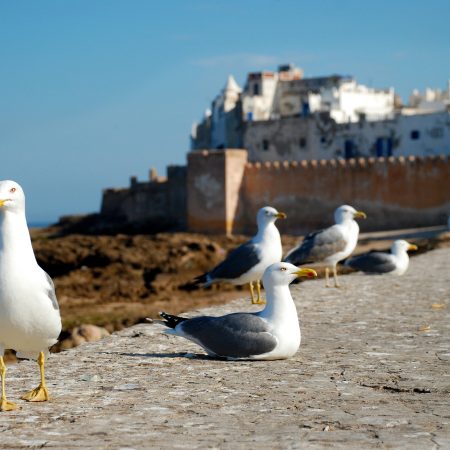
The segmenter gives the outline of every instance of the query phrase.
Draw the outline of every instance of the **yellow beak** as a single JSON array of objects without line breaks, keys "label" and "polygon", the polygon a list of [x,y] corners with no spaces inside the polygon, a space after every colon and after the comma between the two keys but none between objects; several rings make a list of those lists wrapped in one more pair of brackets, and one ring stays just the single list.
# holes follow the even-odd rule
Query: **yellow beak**
[{"label": "yellow beak", "polygon": [[312,278],[317,277],[317,273],[315,270],[308,268],[301,268],[297,271],[292,273],[298,276],[296,277],[305,277]]},{"label": "yellow beak", "polygon": [[282,212],[278,212],[276,215],[277,218],[280,219],[286,219],[287,217],[287,215],[286,214]]},{"label": "yellow beak", "polygon": [[354,218],[357,218],[366,219],[367,217],[365,213],[361,211],[357,211],[354,215]]},{"label": "yellow beak", "polygon": [[3,207],[6,202],[7,201],[10,199],[0,199],[0,207]]},{"label": "yellow beak", "polygon": [[418,250],[418,246],[414,244],[409,244],[408,249],[409,250],[416,251]]}]

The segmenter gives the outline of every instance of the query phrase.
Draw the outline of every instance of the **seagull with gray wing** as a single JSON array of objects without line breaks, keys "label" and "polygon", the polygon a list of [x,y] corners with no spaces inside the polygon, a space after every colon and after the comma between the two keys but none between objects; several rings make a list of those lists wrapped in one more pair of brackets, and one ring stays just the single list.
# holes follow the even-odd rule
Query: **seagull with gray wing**
[{"label": "seagull with gray wing", "polygon": [[345,265],[357,270],[367,273],[374,274],[384,274],[388,273],[394,275],[402,275],[407,271],[409,264],[409,259],[408,250],[418,250],[417,245],[411,244],[404,240],[395,240],[391,247],[391,253],[373,251],[352,257],[345,262]]},{"label": "seagull with gray wing", "polygon": [[307,235],[301,244],[289,251],[284,260],[297,266],[310,263],[323,263],[326,267],[325,271],[326,281],[326,286],[329,287],[329,268],[331,267],[333,272],[335,287],[339,287],[336,270],[336,266],[338,262],[348,257],[354,250],[358,241],[359,227],[354,218],[366,218],[366,214],[348,205],[342,205],[336,209],[334,215],[335,221],[335,225],[323,230],[313,232]]},{"label": "seagull with gray wing", "polygon": [[[201,284],[206,287],[213,283],[225,281],[235,285],[241,285],[249,283],[252,302],[254,304],[262,304],[265,302],[261,299],[260,284],[261,278],[266,268],[276,262],[280,262],[282,257],[282,247],[280,234],[275,224],[276,219],[286,219],[286,214],[279,212],[273,207],[266,206],[260,209],[257,214],[257,222],[258,230],[256,235],[250,240],[231,251],[226,259],[210,271],[196,278],[194,283]],[[255,300],[255,296],[253,283],[256,283],[257,296]]]},{"label": "seagull with gray wing", "polygon": [[164,319],[162,323],[169,328],[166,333],[186,338],[201,346],[210,356],[224,358],[232,360],[241,359],[270,360],[289,358],[295,354],[300,346],[301,336],[297,311],[289,289],[289,284],[299,276],[311,278],[317,276],[315,270],[304,268],[300,269],[288,263],[277,262],[268,267],[265,271],[263,277],[263,282],[266,293],[267,303],[262,311],[255,313],[234,313],[218,317],[206,316],[191,318],[176,316],[161,312],[160,316]]},{"label": "seagull with gray wing", "polygon": [[40,383],[38,387],[24,395],[21,399],[33,402],[47,401],[49,396],[45,381],[44,366],[45,358],[49,347],[56,343],[61,330],[61,317],[52,280],[44,270],[38,265],[33,250],[25,216],[25,196],[21,186],[13,181],[0,181],[0,370],[2,385],[0,411],[16,410],[17,405],[7,400],[5,388],[6,367],[3,359],[4,349],[15,349],[19,358],[37,359],[40,370]]}]

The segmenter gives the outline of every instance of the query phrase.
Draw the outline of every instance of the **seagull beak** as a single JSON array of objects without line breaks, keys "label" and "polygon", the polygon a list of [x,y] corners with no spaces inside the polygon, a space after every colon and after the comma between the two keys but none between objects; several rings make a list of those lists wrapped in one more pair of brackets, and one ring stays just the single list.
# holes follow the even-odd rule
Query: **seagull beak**
[{"label": "seagull beak", "polygon": [[0,207],[3,207],[7,201],[11,200],[9,199],[0,199]]},{"label": "seagull beak", "polygon": [[417,251],[418,250],[418,246],[414,244],[409,244],[408,249],[409,250],[413,251]]},{"label": "seagull beak", "polygon": [[286,219],[287,217],[287,215],[286,214],[282,212],[278,212],[275,216],[276,218],[281,219]]},{"label": "seagull beak", "polygon": [[317,277],[317,273],[315,270],[307,268],[301,268],[297,271],[292,273],[298,276],[296,277],[303,277],[312,278]]},{"label": "seagull beak", "polygon": [[366,219],[367,217],[365,213],[361,211],[356,211],[355,215],[354,213],[354,218],[357,218]]}]

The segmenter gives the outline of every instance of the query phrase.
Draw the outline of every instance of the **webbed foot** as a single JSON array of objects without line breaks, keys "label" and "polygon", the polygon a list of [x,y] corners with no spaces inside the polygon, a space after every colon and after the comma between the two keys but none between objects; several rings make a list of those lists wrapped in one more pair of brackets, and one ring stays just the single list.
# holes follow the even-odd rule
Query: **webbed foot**
[{"label": "webbed foot", "polygon": [[32,402],[39,402],[48,401],[50,397],[47,389],[45,386],[39,385],[38,387],[25,394],[20,399]]},{"label": "webbed foot", "polygon": [[0,411],[10,411],[18,409],[18,407],[16,404],[5,399],[1,399],[0,402]]}]

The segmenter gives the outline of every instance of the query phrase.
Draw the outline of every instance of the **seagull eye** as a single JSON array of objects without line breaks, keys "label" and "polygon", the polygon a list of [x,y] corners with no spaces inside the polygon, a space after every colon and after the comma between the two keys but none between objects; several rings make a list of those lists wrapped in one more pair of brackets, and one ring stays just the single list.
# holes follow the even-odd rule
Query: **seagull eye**
[{"label": "seagull eye", "polygon": [[17,190],[16,189],[14,186],[13,188],[11,188],[9,192],[12,193],[13,193]]},{"label": "seagull eye", "polygon": [[282,271],[286,271],[287,270],[286,267],[281,267],[280,270]]}]

